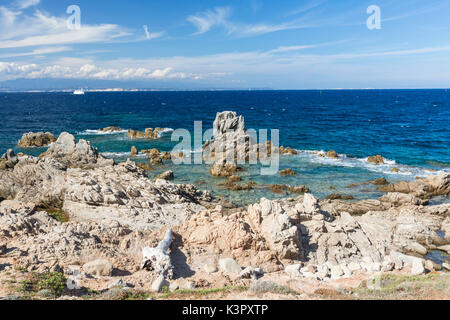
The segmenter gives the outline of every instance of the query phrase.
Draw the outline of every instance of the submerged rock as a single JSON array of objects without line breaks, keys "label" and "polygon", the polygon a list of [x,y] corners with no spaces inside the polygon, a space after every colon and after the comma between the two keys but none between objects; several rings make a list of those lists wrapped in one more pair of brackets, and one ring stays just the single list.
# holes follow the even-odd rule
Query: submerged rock
[{"label": "submerged rock", "polygon": [[283,155],[297,155],[298,153],[298,151],[289,147],[284,148],[286,147],[281,146],[279,149],[279,153]]},{"label": "submerged rock", "polygon": [[212,165],[210,169],[210,173],[212,176],[219,177],[229,177],[233,175],[237,170],[237,167],[235,163],[227,161],[226,159],[222,159],[218,160]]},{"label": "submerged rock", "polygon": [[138,149],[134,146],[132,146],[131,149],[130,156],[132,157],[136,157],[138,154]]},{"label": "submerged rock", "polygon": [[163,160],[168,160],[169,162],[172,158],[171,155],[166,152],[163,153],[159,150],[155,148],[148,150],[144,150],[140,151],[144,154],[147,154],[150,160],[150,165],[157,166],[162,165],[164,164]]},{"label": "submerged rock", "polygon": [[154,180],[161,179],[169,181],[174,179],[174,172],[172,171],[167,171],[163,173],[162,173],[155,178]]},{"label": "submerged rock", "polygon": [[[167,161],[171,161],[172,159],[172,155],[170,153],[166,152],[162,152],[161,157],[163,160]],[[183,157],[182,155],[181,157]]]},{"label": "submerged rock", "polygon": [[130,128],[127,132],[127,137],[131,139],[151,139],[156,140],[154,139],[159,139],[160,135],[160,133],[164,130],[161,128],[154,128],[156,129],[150,128],[146,128],[144,132],[139,131],[131,129]]},{"label": "submerged rock", "polygon": [[147,154],[150,159],[155,158],[156,158],[160,157],[161,153],[161,151],[155,148],[148,150],[144,150],[140,151],[144,154]]},{"label": "submerged rock", "polygon": [[290,168],[283,170],[280,171],[280,175],[283,176],[294,176],[295,174],[294,170],[293,170]]},{"label": "submerged rock", "polygon": [[242,180],[240,176],[234,175],[233,175],[229,177],[227,181],[227,184],[231,184],[235,182],[240,182]]},{"label": "submerged rock", "polygon": [[255,184],[251,182],[250,182],[246,184],[225,184],[227,185],[227,189],[233,191],[246,191],[253,190]]},{"label": "submerged rock", "polygon": [[287,189],[288,191],[288,186],[286,185],[271,185],[270,188],[270,192],[275,193],[286,194]]},{"label": "submerged rock", "polygon": [[304,186],[292,186],[288,188],[289,191],[293,193],[302,194],[307,193],[309,192],[309,188],[303,185]]},{"label": "submerged rock", "polygon": [[109,126],[111,127],[106,127],[102,129],[99,129],[99,131],[101,131],[105,133],[111,133],[116,132],[123,131],[123,129],[119,127]]},{"label": "submerged rock", "polygon": [[286,194],[287,191],[292,192],[290,193],[303,194],[309,192],[309,189],[305,186],[297,186],[277,185],[271,185],[270,188],[270,192],[275,193]]},{"label": "submerged rock", "polygon": [[376,165],[383,164],[385,163],[385,159],[380,155],[375,155],[377,156],[369,156],[367,159],[368,162],[371,163],[372,163]]},{"label": "submerged rock", "polygon": [[138,167],[146,171],[150,171],[155,169],[148,163],[138,163],[138,165],[137,163]]},{"label": "submerged rock", "polygon": [[339,158],[339,157],[336,151],[332,150],[330,152],[329,150],[326,154],[326,157],[335,159]]},{"label": "submerged rock", "polygon": [[164,164],[162,158],[153,158],[151,159],[150,160],[150,165],[157,166],[162,165]]},{"label": "submerged rock", "polygon": [[385,179],[387,178],[382,177],[382,178],[377,179],[371,182],[374,185],[380,186],[385,185],[389,185],[389,182]]}]

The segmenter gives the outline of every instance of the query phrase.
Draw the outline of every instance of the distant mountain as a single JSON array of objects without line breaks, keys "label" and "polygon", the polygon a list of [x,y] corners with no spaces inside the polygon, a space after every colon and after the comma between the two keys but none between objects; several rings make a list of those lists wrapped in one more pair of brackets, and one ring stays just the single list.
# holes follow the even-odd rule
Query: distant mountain
[{"label": "distant mountain", "polygon": [[17,80],[12,80],[0,82],[0,91],[49,91],[53,90],[58,91],[72,90],[81,88],[93,90],[107,89],[112,88],[133,89],[177,90],[220,90],[224,89],[229,90],[239,89],[240,90],[249,88],[229,87],[213,87],[209,84],[195,81],[182,81],[127,81],[105,80],[91,80],[69,79],[15,79]]}]

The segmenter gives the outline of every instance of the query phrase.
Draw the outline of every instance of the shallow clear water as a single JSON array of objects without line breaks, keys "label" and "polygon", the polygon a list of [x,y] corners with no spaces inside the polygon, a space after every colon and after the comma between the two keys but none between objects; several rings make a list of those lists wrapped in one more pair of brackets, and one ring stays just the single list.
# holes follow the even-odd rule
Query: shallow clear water
[{"label": "shallow clear water", "polygon": [[441,265],[444,263],[450,263],[449,256],[441,251],[435,250],[433,250],[426,255],[426,258],[436,263]]},{"label": "shallow clear water", "polygon": [[[120,161],[125,159],[133,144],[140,149],[158,148],[163,151],[170,151],[176,143],[171,141],[169,133],[158,140],[148,141],[129,140],[124,133],[105,135],[100,135],[94,130],[109,126],[117,126],[142,130],[148,127],[183,128],[193,131],[193,121],[203,121],[203,129],[210,128],[217,112],[231,109],[244,116],[247,129],[280,129],[280,144],[302,151],[298,156],[282,156],[280,168],[292,168],[297,173],[295,177],[259,176],[259,167],[247,167],[242,174],[244,181],[252,181],[263,184],[307,185],[315,195],[325,197],[332,193],[351,194],[357,199],[378,197],[380,193],[376,191],[374,186],[366,185],[348,189],[347,185],[385,177],[390,181],[411,180],[431,173],[427,169],[450,171],[450,94],[444,90],[354,90],[350,91],[252,91],[89,93],[81,97],[66,93],[0,93],[0,116],[3,120],[0,130],[0,153],[9,148],[37,155],[43,151],[38,149],[21,150],[15,147],[22,134],[31,131],[48,131],[58,134],[65,130],[89,141],[103,153]],[[225,195],[234,201],[244,203],[256,202],[263,196],[270,198],[285,196],[271,193],[266,189],[236,192],[227,191],[217,185],[224,181],[208,176],[208,166],[177,166],[165,165],[150,173],[151,177],[169,168],[175,172],[176,182],[193,183],[204,189],[213,190],[216,195]],[[336,150],[341,156],[339,160],[319,158],[310,150]],[[388,164],[380,166],[370,165],[366,160],[367,156],[379,154],[390,160]],[[401,173],[391,173],[392,168],[399,168]],[[446,202],[448,197],[437,201]]]}]

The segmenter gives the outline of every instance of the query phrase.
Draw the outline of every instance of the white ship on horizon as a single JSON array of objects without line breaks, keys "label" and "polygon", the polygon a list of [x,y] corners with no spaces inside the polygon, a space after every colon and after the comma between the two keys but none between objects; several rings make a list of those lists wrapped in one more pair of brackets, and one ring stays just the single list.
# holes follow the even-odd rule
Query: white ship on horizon
[{"label": "white ship on horizon", "polygon": [[83,89],[78,89],[80,90],[76,90],[72,93],[75,95],[84,95],[85,93]]}]

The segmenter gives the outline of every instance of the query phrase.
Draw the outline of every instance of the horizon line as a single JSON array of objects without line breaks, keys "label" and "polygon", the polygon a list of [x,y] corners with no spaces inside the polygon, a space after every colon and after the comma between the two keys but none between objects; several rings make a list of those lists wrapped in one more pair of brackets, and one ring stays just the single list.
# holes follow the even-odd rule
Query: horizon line
[{"label": "horizon line", "polygon": [[[142,88],[115,88],[93,89],[87,89],[83,88],[85,92],[89,93],[106,92],[110,93],[129,92],[187,92],[218,91],[355,91],[368,90],[366,91],[375,90],[443,90],[448,91],[450,88],[441,87],[423,88],[417,87],[419,88],[301,88],[297,89],[285,88],[280,89],[268,88],[197,88],[193,89],[185,88],[181,89],[175,88],[164,88],[160,89]],[[70,93],[74,91],[74,89],[32,89],[28,90],[18,89],[12,89],[0,88],[0,93]]]}]

